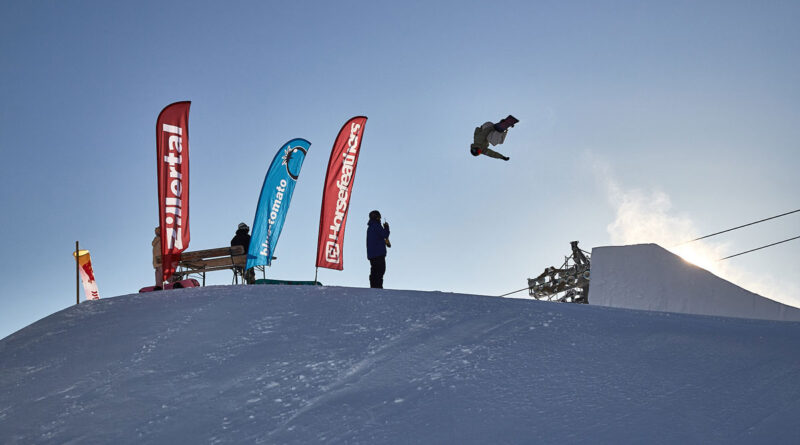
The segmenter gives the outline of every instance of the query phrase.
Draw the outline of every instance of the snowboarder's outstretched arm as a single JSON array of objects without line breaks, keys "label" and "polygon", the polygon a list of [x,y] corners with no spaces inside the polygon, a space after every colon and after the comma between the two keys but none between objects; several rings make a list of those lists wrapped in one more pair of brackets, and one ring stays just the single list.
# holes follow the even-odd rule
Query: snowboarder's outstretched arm
[{"label": "snowboarder's outstretched arm", "polygon": [[502,159],[507,161],[511,158],[505,156],[500,153],[495,151],[488,148],[483,148],[480,153],[493,158]]}]

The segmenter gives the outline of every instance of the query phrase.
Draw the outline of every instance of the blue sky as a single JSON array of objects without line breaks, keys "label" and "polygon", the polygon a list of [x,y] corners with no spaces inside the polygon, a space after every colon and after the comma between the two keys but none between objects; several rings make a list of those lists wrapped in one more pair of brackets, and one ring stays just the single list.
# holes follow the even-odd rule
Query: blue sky
[{"label": "blue sky", "polygon": [[[133,293],[153,280],[150,243],[157,216],[154,125],[161,108],[175,101],[190,100],[190,183],[192,250],[228,245],[239,221],[251,224],[267,166],[282,143],[299,136],[312,142],[268,276],[285,279],[313,279],[322,182],[335,133],[350,116],[368,115],[346,232],[343,272],[320,270],[319,280],[328,285],[369,286],[364,241],[368,211],[378,208],[393,227],[385,284],[389,288],[452,291],[496,295],[521,288],[547,265],[559,265],[574,239],[585,249],[623,242],[674,243],[798,208],[800,77],[800,5],[796,2],[401,2],[41,2],[0,3],[0,121],[2,234],[0,337],[75,302],[74,242],[91,251],[101,297]],[[800,240],[726,261],[718,272],[752,290],[795,305],[800,304],[800,280],[796,265]],[[796,214],[714,238],[697,248],[707,255],[736,253],[800,234],[800,214]],[[511,157],[509,162],[468,155],[473,127],[511,113],[521,120],[498,150]],[[209,274],[209,284],[230,284],[229,273]]]}]

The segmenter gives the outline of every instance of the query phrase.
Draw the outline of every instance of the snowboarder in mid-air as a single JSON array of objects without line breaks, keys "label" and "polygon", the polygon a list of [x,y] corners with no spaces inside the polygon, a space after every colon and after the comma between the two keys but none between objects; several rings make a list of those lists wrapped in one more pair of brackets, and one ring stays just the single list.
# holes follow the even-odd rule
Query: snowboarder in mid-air
[{"label": "snowboarder in mid-air", "polygon": [[510,158],[489,148],[489,144],[495,146],[503,143],[507,134],[508,128],[512,127],[520,121],[511,115],[497,123],[487,122],[480,126],[475,128],[474,135],[474,140],[470,147],[470,151],[473,156],[484,155],[494,158],[502,159],[508,161]]}]

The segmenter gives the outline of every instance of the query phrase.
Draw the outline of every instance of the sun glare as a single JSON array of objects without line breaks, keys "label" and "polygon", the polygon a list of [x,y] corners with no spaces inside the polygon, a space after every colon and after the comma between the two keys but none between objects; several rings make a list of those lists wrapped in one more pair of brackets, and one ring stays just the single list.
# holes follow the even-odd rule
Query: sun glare
[{"label": "sun glare", "polygon": [[687,262],[702,268],[711,272],[718,268],[718,259],[711,250],[701,245],[687,245],[675,248],[673,252]]}]

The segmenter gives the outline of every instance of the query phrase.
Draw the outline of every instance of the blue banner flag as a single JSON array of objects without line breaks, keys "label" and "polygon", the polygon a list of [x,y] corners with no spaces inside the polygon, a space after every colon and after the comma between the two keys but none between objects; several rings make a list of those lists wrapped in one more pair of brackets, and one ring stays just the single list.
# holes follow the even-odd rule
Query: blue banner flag
[{"label": "blue banner flag", "polygon": [[303,163],[311,143],[304,139],[293,139],[283,145],[275,156],[266,175],[260,196],[252,229],[252,234],[248,252],[246,268],[249,269],[255,266],[270,265],[289,207],[292,195]]}]

